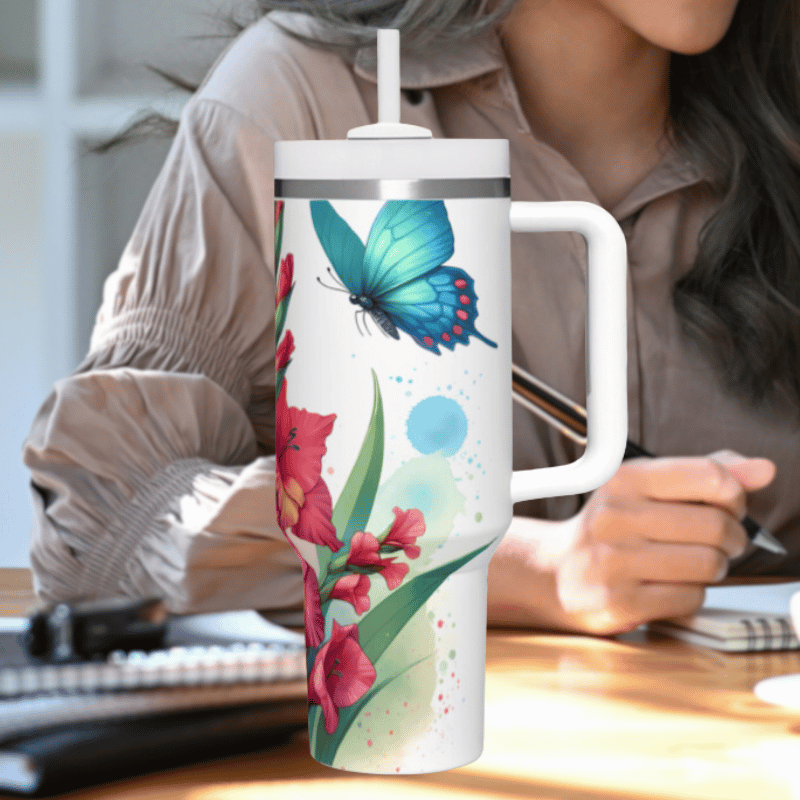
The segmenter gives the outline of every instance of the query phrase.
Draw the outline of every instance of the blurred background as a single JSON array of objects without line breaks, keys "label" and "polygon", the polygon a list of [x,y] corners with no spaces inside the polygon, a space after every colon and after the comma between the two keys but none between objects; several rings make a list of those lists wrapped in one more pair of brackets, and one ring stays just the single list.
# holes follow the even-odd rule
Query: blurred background
[{"label": "blurred background", "polygon": [[105,277],[115,268],[169,148],[169,139],[150,138],[100,155],[85,152],[88,146],[111,137],[141,113],[153,109],[177,119],[189,96],[147,68],[147,63],[198,84],[230,37],[224,18],[253,19],[253,2],[239,0],[0,0],[0,342],[0,567],[27,567],[31,517],[27,473],[21,462],[21,447],[35,414],[56,381],[70,373],[84,357]]}]

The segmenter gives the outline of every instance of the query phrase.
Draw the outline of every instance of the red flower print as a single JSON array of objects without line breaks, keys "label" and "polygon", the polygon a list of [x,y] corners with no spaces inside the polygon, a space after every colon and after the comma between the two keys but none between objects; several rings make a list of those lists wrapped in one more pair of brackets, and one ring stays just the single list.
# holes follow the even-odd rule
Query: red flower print
[{"label": "red flower print", "polygon": [[352,604],[355,609],[356,613],[360,615],[370,607],[370,602],[368,594],[371,584],[368,576],[361,574],[348,574],[337,581],[329,595],[330,599],[340,599]]},{"label": "red flower print", "polygon": [[336,730],[339,720],[338,709],[354,704],[369,690],[376,678],[375,668],[358,644],[358,626],[354,624],[347,626],[340,626],[334,619],[331,637],[318,651],[309,676],[309,687],[308,696],[309,702],[322,706],[326,733],[331,734]]},{"label": "red flower print", "polygon": [[381,560],[378,553],[380,545],[377,539],[370,533],[361,531],[357,531],[353,535],[350,542],[350,553],[346,562],[355,566],[380,566]]},{"label": "red flower print", "polygon": [[282,530],[289,528],[301,539],[338,551],[343,543],[336,538],[336,531],[331,521],[332,511],[332,499],[327,486],[321,477],[322,457],[326,452],[326,440],[332,431],[336,415],[323,416],[293,407],[287,407],[285,382],[276,402],[276,492],[278,523]]},{"label": "red flower print", "polygon": [[416,559],[420,554],[420,547],[415,545],[416,539],[425,533],[425,524],[422,512],[418,509],[411,509],[403,512],[398,506],[393,509],[395,520],[389,532],[383,540],[381,545],[402,548],[406,556],[410,559]]},{"label": "red flower print", "polygon": [[321,609],[321,601],[318,580],[315,572],[305,560],[295,545],[290,539],[289,543],[301,562],[304,587],[304,624],[306,643],[308,647],[314,647],[321,643],[324,636],[324,619]]},{"label": "red flower print", "polygon": [[380,571],[385,580],[389,589],[394,589],[401,584],[402,580],[409,573],[409,566],[403,562],[398,562],[394,559],[383,559],[384,568]]},{"label": "red flower print", "polygon": [[276,370],[284,369],[288,364],[295,349],[294,339],[291,330],[287,330],[277,349],[276,358]]},{"label": "red flower print", "polygon": [[353,534],[350,543],[350,552],[348,556],[347,563],[354,566],[373,567],[383,575],[390,589],[396,588],[400,583],[409,570],[408,565],[396,562],[395,558],[380,558],[379,552],[380,544],[375,536],[367,532],[358,531]]},{"label": "red flower print", "polygon": [[304,621],[306,644],[310,647],[315,647],[321,643],[324,637],[325,620],[322,613],[319,589],[316,573],[301,556],[304,585]]},{"label": "red flower print", "polygon": [[281,200],[275,202],[275,224],[276,226],[283,211],[285,201]]},{"label": "red flower print", "polygon": [[285,299],[291,289],[293,282],[293,254],[289,253],[280,261],[280,267],[276,297],[276,307]]}]

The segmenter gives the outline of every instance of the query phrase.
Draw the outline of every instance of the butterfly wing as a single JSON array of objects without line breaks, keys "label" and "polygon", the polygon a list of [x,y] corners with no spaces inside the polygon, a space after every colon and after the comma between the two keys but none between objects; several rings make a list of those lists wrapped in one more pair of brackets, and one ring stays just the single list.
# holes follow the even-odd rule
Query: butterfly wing
[{"label": "butterfly wing", "polygon": [[412,336],[418,345],[439,355],[439,344],[452,351],[457,343],[468,345],[470,336],[476,337],[492,347],[498,345],[476,330],[477,302],[473,279],[462,269],[449,266],[443,266],[386,293],[380,299],[380,308],[398,328]]},{"label": "butterfly wing", "polygon": [[350,292],[358,296],[364,293],[364,277],[363,270],[365,247],[358,236],[341,216],[336,213],[329,201],[311,200],[310,205],[312,221],[320,243],[336,273]]},{"label": "butterfly wing", "polygon": [[453,231],[443,201],[407,200],[393,200],[385,203],[373,222],[367,241],[363,261],[363,292],[375,300],[395,288],[411,281],[440,266],[452,256],[454,249]]}]

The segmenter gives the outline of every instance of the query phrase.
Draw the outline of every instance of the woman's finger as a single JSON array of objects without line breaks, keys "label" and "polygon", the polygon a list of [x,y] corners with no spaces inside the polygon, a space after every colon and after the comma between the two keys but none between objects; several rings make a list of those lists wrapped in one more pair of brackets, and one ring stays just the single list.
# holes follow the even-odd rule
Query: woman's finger
[{"label": "woman's finger", "polygon": [[564,607],[575,621],[588,632],[603,635],[608,635],[633,630],[641,624],[654,619],[691,614],[701,607],[705,597],[705,588],[702,584],[656,583],[631,582],[618,584],[612,587],[596,585],[594,593],[590,584],[583,586],[584,591],[561,599]]},{"label": "woman's finger", "polygon": [[621,491],[627,494],[634,493],[652,500],[704,503],[726,509],[737,519],[744,518],[746,511],[746,501],[744,489],[730,469],[709,457],[635,459],[624,463],[606,486],[612,491]]},{"label": "woman's finger", "polygon": [[728,450],[722,450],[711,454],[710,458],[729,469],[745,491],[754,491],[768,485],[775,478],[776,468],[774,462],[766,458],[747,458],[738,453]]},{"label": "woman's finger", "polygon": [[632,549],[619,557],[625,560],[625,569],[627,574],[637,576],[642,583],[671,583],[712,584],[721,580],[728,573],[729,559],[724,552],[715,547],[701,545],[652,542],[640,548]]},{"label": "woman's finger", "polygon": [[617,503],[610,499],[594,514],[593,531],[595,540],[625,547],[646,547],[648,542],[655,542],[712,547],[731,558],[741,555],[747,547],[748,540],[744,529],[729,512],[712,506],[695,503],[672,503],[641,500],[637,502]]},{"label": "woman's finger", "polygon": [[645,583],[640,586],[637,593],[637,611],[642,622],[662,618],[688,615],[694,613],[702,606],[705,596],[705,589],[703,585],[686,583],[682,585],[673,583]]}]

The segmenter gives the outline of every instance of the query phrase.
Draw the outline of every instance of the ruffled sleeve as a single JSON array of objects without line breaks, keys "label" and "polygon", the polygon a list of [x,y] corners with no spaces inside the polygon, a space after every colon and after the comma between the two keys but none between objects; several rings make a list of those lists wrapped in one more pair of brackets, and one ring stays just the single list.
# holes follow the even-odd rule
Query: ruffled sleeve
[{"label": "ruffled sleeve", "polygon": [[195,97],[185,109],[175,141],[116,270],[107,280],[88,356],[72,376],[58,383],[38,413],[24,448],[24,461],[31,471],[35,515],[31,557],[37,591],[47,601],[86,599],[116,595],[161,596],[175,613],[242,608],[275,609],[301,607],[303,591],[299,562],[276,523],[274,487],[274,322],[272,146],[276,137],[296,138],[302,130],[267,130],[218,100]]}]

